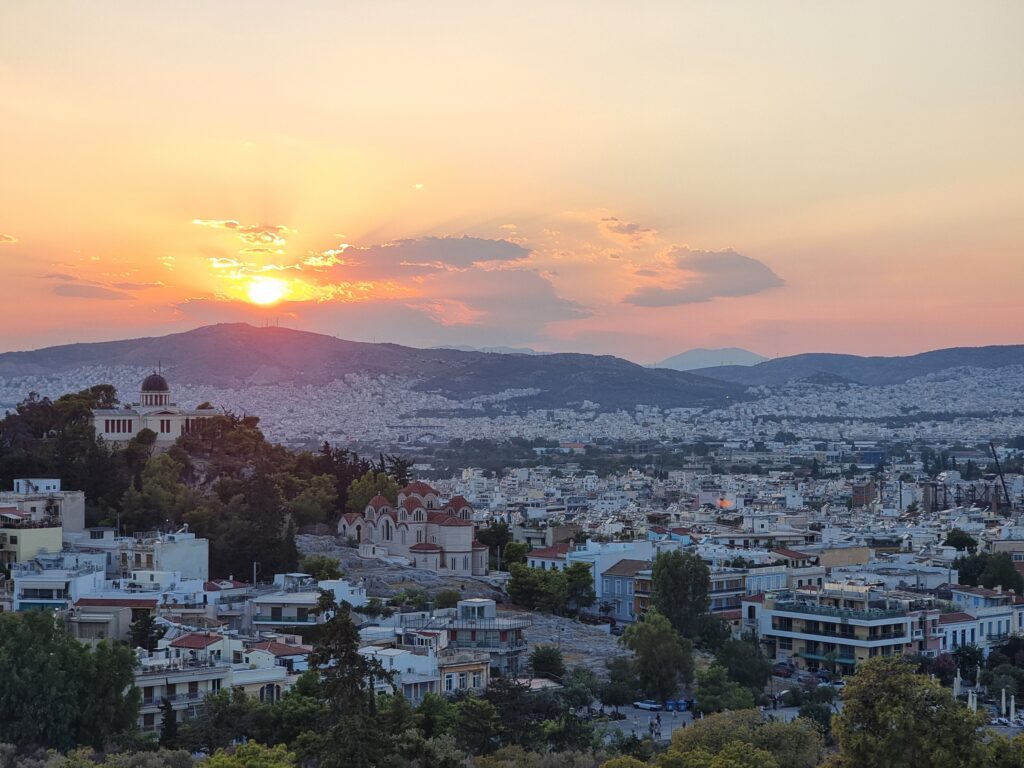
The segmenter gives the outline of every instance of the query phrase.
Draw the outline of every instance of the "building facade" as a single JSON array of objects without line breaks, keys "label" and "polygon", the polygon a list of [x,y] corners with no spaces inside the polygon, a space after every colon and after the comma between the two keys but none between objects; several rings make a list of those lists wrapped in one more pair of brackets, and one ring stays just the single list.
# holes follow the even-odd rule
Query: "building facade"
[{"label": "building facade", "polygon": [[394,506],[383,496],[376,496],[361,513],[346,513],[338,524],[339,535],[354,539],[368,555],[383,554],[405,558],[415,567],[442,573],[465,575],[483,575],[487,573],[488,547],[475,540],[474,510],[461,495],[442,502],[437,491],[422,482],[414,482],[399,492]]}]

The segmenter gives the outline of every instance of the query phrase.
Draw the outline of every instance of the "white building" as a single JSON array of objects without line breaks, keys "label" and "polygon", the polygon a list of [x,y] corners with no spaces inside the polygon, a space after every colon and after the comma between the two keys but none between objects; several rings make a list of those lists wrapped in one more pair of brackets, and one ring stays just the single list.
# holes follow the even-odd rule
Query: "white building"
[{"label": "white building", "polygon": [[85,496],[83,491],[72,491],[62,490],[60,479],[50,478],[20,478],[14,480],[13,491],[0,492],[0,506],[12,506],[23,512],[29,513],[32,519],[54,518],[59,521],[63,531],[78,532],[84,530],[85,518]]},{"label": "white building", "polygon": [[215,413],[212,409],[190,410],[181,408],[172,400],[171,391],[165,378],[155,371],[143,381],[140,390],[139,401],[119,408],[93,410],[94,431],[107,442],[126,443],[147,428],[156,434],[155,446],[159,449],[166,449],[179,437],[193,430],[199,420],[209,417]]}]

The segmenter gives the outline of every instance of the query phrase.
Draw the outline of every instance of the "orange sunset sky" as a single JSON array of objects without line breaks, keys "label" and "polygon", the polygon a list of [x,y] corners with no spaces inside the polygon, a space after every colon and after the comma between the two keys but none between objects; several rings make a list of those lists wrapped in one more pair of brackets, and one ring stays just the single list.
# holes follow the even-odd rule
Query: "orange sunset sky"
[{"label": "orange sunset sky", "polygon": [[0,0],[0,350],[175,332],[216,321],[270,321],[347,338],[413,344],[503,345],[614,354],[647,363],[695,346],[743,346],[769,356],[815,350],[895,355],[945,346],[1024,343],[1024,2],[838,2],[723,0],[700,2],[457,2],[253,1],[183,2]]}]

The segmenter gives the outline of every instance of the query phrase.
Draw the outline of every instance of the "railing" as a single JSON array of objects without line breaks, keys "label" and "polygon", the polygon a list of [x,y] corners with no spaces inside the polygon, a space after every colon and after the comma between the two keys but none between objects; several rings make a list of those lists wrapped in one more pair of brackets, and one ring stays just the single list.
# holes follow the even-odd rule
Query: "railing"
[{"label": "railing", "polygon": [[154,665],[148,665],[137,668],[135,672],[135,676],[164,675],[206,669],[213,669],[217,668],[228,669],[228,665],[218,660],[196,659],[182,659],[178,660],[161,660],[162,664]]},{"label": "railing", "polygon": [[277,616],[264,614],[257,614],[252,617],[253,621],[259,623],[279,623],[292,625],[307,624],[315,624],[317,616],[313,613],[303,618],[296,616],[285,616],[281,615]]},{"label": "railing", "polygon": [[774,609],[778,611],[819,615],[841,618],[861,620],[876,620],[888,618],[905,618],[905,612],[900,610],[870,609],[863,610],[832,607],[809,603],[780,601],[775,603]]},{"label": "railing", "polygon": [[479,648],[497,651],[513,650],[527,647],[527,641],[508,641],[468,640],[464,641],[459,639],[454,641],[459,648]]},{"label": "railing", "polygon": [[533,625],[532,619],[528,618],[467,619],[456,617],[427,617],[419,616],[414,618],[402,619],[402,626],[406,628],[419,628],[469,630],[497,630],[501,631],[527,628]]}]

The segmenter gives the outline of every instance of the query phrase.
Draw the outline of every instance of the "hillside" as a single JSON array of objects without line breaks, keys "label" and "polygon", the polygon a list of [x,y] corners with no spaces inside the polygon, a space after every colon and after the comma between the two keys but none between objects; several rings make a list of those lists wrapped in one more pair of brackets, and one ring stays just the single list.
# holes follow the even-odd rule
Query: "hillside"
[{"label": "hillside", "polygon": [[999,346],[948,348],[909,356],[877,357],[821,353],[804,354],[774,359],[750,367],[734,365],[703,368],[691,371],[698,375],[747,386],[774,385],[803,380],[814,382],[846,382],[874,386],[904,383],[910,379],[956,367],[970,367],[994,369],[1014,365],[1024,365],[1024,344]]},{"label": "hillside", "polygon": [[396,375],[414,379],[413,389],[442,394],[458,401],[513,389],[537,389],[541,392],[517,399],[517,407],[566,407],[590,399],[605,408],[631,408],[637,404],[678,407],[722,404],[743,397],[741,386],[678,371],[649,369],[615,357],[578,354],[522,355],[439,349],[418,349],[399,345],[352,342],[325,335],[275,327],[256,328],[247,324],[220,324],[166,336],[60,346],[31,351],[0,354],[0,377],[43,375],[94,365],[154,368],[159,364],[174,381],[237,388],[269,384],[324,384],[349,374]]},{"label": "hillside", "polygon": [[708,367],[733,366],[751,366],[767,360],[768,358],[745,349],[732,347],[716,349],[697,348],[678,354],[656,363],[653,367],[670,369],[682,371],[691,371]]}]

